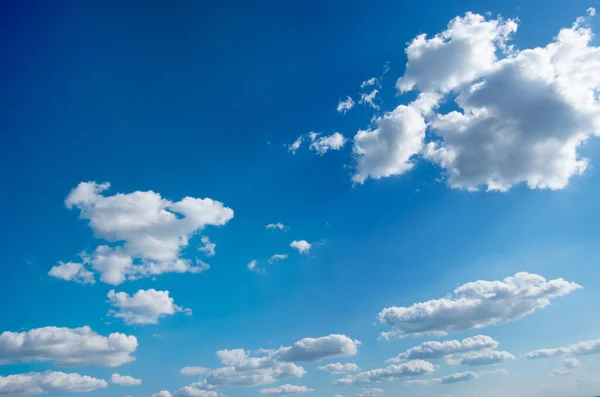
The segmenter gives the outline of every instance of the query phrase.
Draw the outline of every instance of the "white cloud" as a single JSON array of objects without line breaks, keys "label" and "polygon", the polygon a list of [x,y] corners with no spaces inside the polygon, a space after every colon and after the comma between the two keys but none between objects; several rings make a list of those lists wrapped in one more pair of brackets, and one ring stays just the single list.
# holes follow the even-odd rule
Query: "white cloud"
[{"label": "white cloud", "polygon": [[482,335],[475,336],[461,340],[463,341],[453,340],[443,342],[431,341],[425,342],[415,347],[413,347],[391,359],[386,362],[394,363],[398,363],[405,360],[422,359],[434,359],[443,358],[448,356],[454,354],[487,349],[492,349],[498,347],[499,343],[490,337]]},{"label": "white cloud", "polygon": [[259,390],[259,395],[274,395],[278,396],[279,395],[300,394],[314,391],[314,390],[305,386],[300,386],[288,384],[283,385],[278,387],[272,388],[268,388]]},{"label": "white cloud", "polygon": [[461,382],[473,380],[478,378],[480,376],[476,373],[472,372],[468,371],[469,372],[456,373],[446,376],[439,378],[434,379],[434,381],[444,384],[456,383]]},{"label": "white cloud", "polygon": [[372,107],[374,109],[379,109],[379,105],[375,104],[374,101],[376,97],[379,92],[377,89],[373,89],[370,93],[361,93],[360,95],[359,104]]},{"label": "white cloud", "polygon": [[312,132],[308,134],[311,142],[309,149],[314,151],[321,155],[325,154],[328,150],[340,150],[345,144],[347,140],[343,135],[338,132],[334,132],[334,133],[328,136],[319,136],[319,133]]},{"label": "white cloud", "polygon": [[346,113],[354,107],[354,100],[349,96],[347,96],[346,99],[342,100],[339,101],[337,107],[337,111],[344,114]]},{"label": "white cloud", "polygon": [[305,240],[294,240],[290,245],[290,247],[296,249],[299,253],[304,254],[308,254],[312,245]]},{"label": "white cloud", "polygon": [[6,331],[0,334],[0,364],[7,363],[44,361],[52,361],[58,365],[78,366],[83,365],[100,365],[108,367],[114,367],[135,361],[131,354],[137,349],[138,345],[136,337],[114,332],[107,337],[94,333],[89,326],[77,328],[44,327],[22,332],[12,332]]},{"label": "white cloud", "polygon": [[276,223],[268,224],[266,226],[267,229],[272,229],[287,230],[287,227],[283,224],[279,222]]},{"label": "white cloud", "polygon": [[[222,204],[209,198],[202,199],[186,197],[176,203],[163,198],[157,193],[150,191],[138,191],[131,193],[106,196],[101,194],[110,187],[109,183],[82,182],[70,193],[65,201],[66,208],[76,208],[80,210],[80,218],[88,221],[96,237],[109,243],[97,247],[89,258],[91,268],[100,274],[101,281],[109,284],[118,285],[129,279],[133,280],[169,272],[185,273],[186,272],[197,273],[207,269],[207,264],[194,265],[191,260],[182,258],[181,252],[188,244],[189,238],[208,225],[219,226],[226,224],[233,216],[233,211]],[[64,277],[64,272],[59,269],[53,272]],[[75,276],[74,280],[81,280]]]},{"label": "white cloud", "polygon": [[122,386],[134,386],[141,385],[142,381],[141,379],[137,379],[133,377],[126,375],[122,375],[115,373],[111,376],[111,382]]},{"label": "white cloud", "polygon": [[274,383],[282,379],[293,377],[299,378],[305,375],[306,371],[293,362],[315,362],[334,357],[355,355],[360,342],[343,335],[332,335],[316,338],[304,338],[289,346],[276,349],[258,349],[255,355],[243,349],[221,350],[217,352],[217,356],[225,367],[210,369],[194,367],[186,367],[180,371],[185,375],[198,375],[202,377],[202,381],[189,385],[190,388],[198,390],[215,390],[243,386],[254,386]]},{"label": "white cloud", "polygon": [[287,146],[288,147],[288,151],[292,152],[292,154],[295,154],[296,152],[300,147],[304,139],[304,135],[300,135],[293,143]]},{"label": "white cloud", "polygon": [[468,13],[463,17],[457,17],[450,22],[447,30],[428,39],[426,35],[422,34],[413,39],[406,49],[406,53],[408,60],[405,73],[397,82],[398,91],[405,92],[417,88],[422,92],[433,91],[447,92],[475,79],[492,69],[497,59],[498,47],[503,48],[505,42],[517,28],[517,24],[511,20],[486,20],[482,15]]},{"label": "white cloud", "polygon": [[425,135],[426,125],[422,115],[412,107],[401,105],[375,120],[376,129],[360,130],[354,137],[353,153],[356,159],[356,168],[355,173],[352,177],[353,182],[361,184],[369,178],[376,179],[402,174],[412,169],[414,165],[411,159],[421,151]]},{"label": "white cloud", "polygon": [[385,391],[379,388],[365,388],[360,392],[358,393],[358,397],[375,397],[381,393],[382,393]]},{"label": "white cloud", "polygon": [[257,267],[257,262],[256,260],[252,260],[252,261],[248,263],[247,268],[252,272],[259,274],[263,274],[266,272],[264,268],[261,268]]},{"label": "white cloud", "polygon": [[52,267],[48,274],[53,277],[68,281],[72,281],[83,284],[95,284],[95,279],[93,273],[85,268],[84,264],[78,263],[69,262],[65,263],[66,262],[59,261],[59,265]]},{"label": "white cloud", "polygon": [[286,254],[275,254],[271,256],[268,261],[269,264],[272,264],[278,261],[284,260],[288,258],[288,255]]},{"label": "white cloud", "polygon": [[509,360],[514,360],[515,358],[513,355],[505,351],[483,350],[484,351],[472,352],[463,354],[460,358],[456,359],[448,359],[447,363],[451,365],[456,365],[479,366],[484,365],[497,364]]},{"label": "white cloud", "polygon": [[575,283],[568,282],[561,278],[548,281],[539,275],[522,272],[498,281],[479,281],[467,283],[456,288],[453,295],[439,299],[416,303],[409,307],[390,307],[381,311],[378,316],[380,323],[390,326],[394,330],[381,334],[384,338],[431,334],[443,335],[449,332],[481,328],[520,319],[539,309],[547,307],[553,299],[569,294],[583,287]]},{"label": "white cloud", "polygon": [[429,374],[435,371],[434,365],[429,362],[421,360],[415,360],[397,365],[391,365],[387,367],[362,372],[339,379],[333,382],[334,385],[348,385],[397,380],[404,377],[416,376],[420,375]]},{"label": "white cloud", "polygon": [[592,7],[589,7],[587,10],[587,14],[592,17],[596,15],[596,9]]},{"label": "white cloud", "polygon": [[139,290],[131,296],[123,291],[117,293],[113,290],[109,291],[108,295],[109,301],[115,309],[108,313],[115,317],[123,319],[126,325],[139,324],[157,324],[159,319],[165,316],[169,316],[179,312],[183,312],[187,315],[191,315],[191,310],[182,308],[174,304],[173,298],[169,296],[169,291],[159,291],[152,289],[147,290]]},{"label": "white cloud", "polygon": [[[180,389],[175,393],[174,397],[219,397],[219,393],[212,391],[204,390],[196,388],[191,385],[190,386],[186,386]],[[165,396],[168,397],[170,396]]]},{"label": "white cloud", "polygon": [[565,368],[571,368],[569,369],[579,368],[581,365],[580,361],[574,358],[570,358],[566,359],[564,364]]},{"label": "white cloud", "polygon": [[0,376],[0,395],[3,396],[39,395],[51,392],[87,392],[99,389],[106,388],[108,385],[106,381],[88,376],[84,376],[77,373],[68,373],[48,371],[41,373],[31,372],[29,373],[4,376]]},{"label": "white cloud", "polygon": [[171,393],[167,391],[161,391],[157,393],[152,395],[151,397],[172,397]]},{"label": "white cloud", "polygon": [[564,376],[572,374],[574,372],[571,370],[569,370],[562,368],[554,370],[553,369],[550,373],[551,375],[556,376]]},{"label": "white cloud", "polygon": [[407,386],[412,385],[429,385],[429,380],[407,380],[402,383]]},{"label": "white cloud", "polygon": [[370,86],[379,85],[379,82],[377,78],[375,77],[373,77],[366,80],[361,83],[360,88],[363,89]]},{"label": "white cloud", "polygon": [[215,252],[216,244],[211,242],[208,236],[202,236],[201,239],[203,246],[198,249],[203,252],[208,256],[214,256]]},{"label": "white cloud", "polygon": [[526,354],[525,357],[531,359],[535,359],[565,355],[571,355],[580,356],[590,354],[596,354],[600,353],[600,339],[595,339],[597,340],[582,341],[575,344],[563,347],[548,349],[541,349]]},{"label": "white cloud", "polygon": [[330,372],[334,374],[345,374],[350,372],[354,372],[360,370],[359,366],[354,363],[346,363],[342,364],[342,363],[337,362],[335,363],[331,363],[324,366],[317,367],[319,370],[326,371]]}]

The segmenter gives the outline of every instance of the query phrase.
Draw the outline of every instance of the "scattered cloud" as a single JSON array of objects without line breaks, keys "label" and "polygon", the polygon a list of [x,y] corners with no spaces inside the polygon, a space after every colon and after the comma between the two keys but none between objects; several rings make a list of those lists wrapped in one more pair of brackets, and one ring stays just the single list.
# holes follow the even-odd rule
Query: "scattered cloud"
[{"label": "scattered cloud", "polygon": [[477,373],[468,371],[469,372],[456,373],[446,376],[439,378],[434,379],[434,381],[444,384],[456,383],[461,382],[477,379],[479,375]]},{"label": "scattered cloud", "polygon": [[334,133],[328,136],[320,136],[319,133],[312,132],[308,134],[311,142],[309,149],[314,151],[321,155],[325,154],[328,150],[340,150],[345,144],[347,140],[343,135],[338,132],[334,132]]},{"label": "scattered cloud", "polygon": [[366,80],[361,83],[360,88],[363,89],[370,86],[379,86],[379,82],[377,78],[375,77],[373,77]]},{"label": "scattered cloud", "polygon": [[293,144],[287,145],[288,151],[292,153],[292,154],[296,154],[296,152],[300,147],[304,139],[304,137],[305,136],[301,135],[292,143]]},{"label": "scattered cloud", "polygon": [[345,335],[335,334],[317,338],[305,338],[298,341],[291,346],[287,347],[281,347],[274,352],[274,356],[278,361],[295,362],[314,362],[329,358],[345,356],[353,356],[357,354],[360,341],[352,339]]},{"label": "scattered cloud", "polygon": [[[102,193],[111,187],[109,183],[82,182],[72,190],[65,201],[66,208],[77,208],[80,212],[80,218],[88,221],[96,237],[104,240],[111,245],[99,245],[89,257],[89,264],[82,264],[99,273],[101,282],[117,285],[125,281],[158,275],[169,272],[184,273],[197,273],[208,269],[207,264],[194,265],[192,261],[181,257],[181,250],[187,246],[190,237],[208,225],[218,226],[225,225],[233,216],[233,211],[222,204],[209,198],[202,199],[186,197],[177,202],[170,201],[151,191],[137,191],[132,193],[104,196]],[[89,279],[88,270],[62,263],[50,271],[50,276],[81,282]]]},{"label": "scattered cloud", "polygon": [[142,325],[149,324],[157,324],[159,319],[165,316],[169,316],[178,312],[182,312],[187,315],[192,315],[191,309],[184,309],[174,304],[174,299],[169,296],[169,291],[159,291],[152,289],[148,290],[140,290],[131,296],[123,291],[117,293],[113,290],[109,291],[108,295],[109,301],[115,309],[110,311],[109,314],[117,318],[122,318],[126,325],[138,324]]},{"label": "scattered cloud", "polygon": [[157,393],[152,395],[151,397],[172,397],[171,393],[167,391],[161,391]]},{"label": "scattered cloud", "polygon": [[326,371],[330,372],[334,374],[345,374],[351,372],[355,372],[361,369],[359,367],[356,363],[347,363],[343,364],[338,362],[334,363],[328,364],[327,365],[318,367],[319,370]]},{"label": "scattered cloud", "polygon": [[114,373],[111,377],[111,382],[122,386],[134,386],[141,385],[142,381],[141,379],[137,379],[133,377],[125,375],[125,376],[119,375],[121,374]]},{"label": "scattered cloud", "polygon": [[208,236],[201,236],[201,241],[203,245],[198,249],[203,252],[208,256],[214,256],[215,252],[216,244],[211,242]]},{"label": "scattered cloud", "polygon": [[576,369],[574,368],[579,368],[581,365],[580,361],[574,358],[570,358],[566,359],[564,364],[565,368]]},{"label": "scattered cloud", "polygon": [[299,253],[304,254],[308,254],[312,245],[305,240],[294,240],[290,245],[290,247],[296,249]]},{"label": "scattered cloud", "polygon": [[361,93],[360,95],[359,104],[372,107],[374,109],[379,109],[379,105],[375,104],[374,101],[376,97],[379,92],[377,89],[373,89],[370,93]]},{"label": "scattered cloud", "polygon": [[345,385],[371,383],[376,382],[397,380],[404,377],[408,377],[429,374],[435,371],[434,365],[427,361],[421,360],[414,360],[408,362],[396,365],[391,365],[384,368],[375,369],[358,373],[353,375],[349,375],[333,382],[334,385]]},{"label": "scattered cloud", "polygon": [[384,392],[384,390],[379,388],[363,388],[361,392],[358,393],[358,397],[375,397]]},{"label": "scattered cloud", "polygon": [[138,345],[136,337],[114,332],[107,337],[94,333],[89,326],[77,328],[44,327],[22,332],[12,332],[6,331],[0,334],[0,363],[36,362],[51,361],[58,365],[78,366],[89,365],[99,365],[107,367],[115,367],[135,361],[135,357],[130,355],[137,349]]},{"label": "scattered cloud", "polygon": [[570,375],[574,372],[571,370],[569,370],[564,368],[560,368],[560,369],[553,370],[549,373],[553,376],[565,376]]},{"label": "scattered cloud", "polygon": [[509,360],[514,360],[515,356],[505,351],[484,350],[482,351],[466,353],[457,359],[448,359],[447,362],[450,365],[456,365],[479,366],[485,365],[496,364]]},{"label": "scattered cloud", "polygon": [[282,230],[284,231],[288,229],[285,225],[279,222],[275,223],[267,224],[266,227],[268,229],[277,229]]},{"label": "scattered cloud", "polygon": [[587,10],[587,14],[592,17],[596,15],[596,9],[592,7],[589,7]]},{"label": "scattered cloud", "polygon": [[185,367],[180,370],[181,375],[186,375],[190,376],[190,375],[194,376],[207,374],[210,370],[209,368],[195,366],[197,367]]},{"label": "scattered cloud", "polygon": [[595,339],[597,340],[582,341],[575,344],[563,347],[548,349],[541,349],[526,354],[525,357],[531,359],[537,359],[555,356],[570,355],[580,356],[590,354],[596,354],[600,353],[600,339]]},{"label": "scattered cloud", "polygon": [[522,272],[498,281],[479,281],[467,283],[456,288],[453,295],[439,299],[416,303],[409,307],[390,307],[381,311],[378,316],[379,322],[393,328],[393,331],[382,333],[383,338],[414,336],[431,334],[436,335],[444,335],[449,332],[481,328],[520,319],[550,305],[552,299],[564,296],[583,287],[573,282],[569,282],[561,278],[548,281],[539,275]]},{"label": "scattered cloud", "polygon": [[406,360],[421,359],[437,359],[446,357],[453,354],[489,349],[493,349],[499,346],[499,343],[490,337],[482,335],[476,335],[476,336],[464,339],[461,341],[453,340],[442,342],[433,341],[425,342],[402,353],[391,359],[386,362],[395,363],[399,363]]},{"label": "scattered cloud", "polygon": [[48,274],[53,277],[64,280],[68,281],[72,281],[83,284],[94,284],[95,282],[94,274],[92,272],[85,268],[85,265],[81,263],[66,262],[59,261],[59,265],[52,267]]},{"label": "scattered cloud", "polygon": [[354,100],[349,96],[347,96],[346,99],[342,100],[339,101],[337,107],[337,111],[343,114],[347,113],[350,110],[354,107]]},{"label": "scattered cloud", "polygon": [[106,388],[108,385],[106,381],[88,376],[81,375],[77,373],[68,373],[49,371],[40,373],[34,372],[4,376],[0,376],[0,395],[5,396],[14,396],[39,395],[51,392],[89,392],[94,390]]},{"label": "scattered cloud", "polygon": [[273,395],[277,396],[282,395],[297,394],[301,394],[314,391],[314,390],[305,386],[300,386],[288,384],[283,385],[278,387],[261,389],[259,392],[260,395]]},{"label": "scattered cloud", "polygon": [[263,268],[261,268],[257,267],[257,260],[252,260],[252,261],[248,263],[247,268],[252,272],[259,274],[265,274],[266,270]]},{"label": "scattered cloud", "polygon": [[279,261],[284,260],[288,258],[288,255],[286,254],[275,254],[271,256],[268,261],[269,264],[272,264]]},{"label": "scattered cloud", "polygon": [[429,380],[407,380],[402,383],[407,386],[412,385],[429,385]]}]

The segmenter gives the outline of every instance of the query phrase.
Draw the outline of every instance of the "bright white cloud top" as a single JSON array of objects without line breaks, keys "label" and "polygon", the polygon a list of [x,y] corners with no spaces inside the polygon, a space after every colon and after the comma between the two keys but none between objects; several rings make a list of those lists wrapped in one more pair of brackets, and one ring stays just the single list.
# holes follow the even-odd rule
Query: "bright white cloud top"
[{"label": "bright white cloud top", "polygon": [[548,280],[539,275],[522,272],[498,281],[479,281],[467,283],[456,288],[452,296],[413,304],[409,307],[390,307],[381,311],[378,316],[379,322],[393,328],[393,331],[381,334],[384,338],[414,336],[431,334],[436,335],[444,335],[450,332],[472,329],[477,329],[520,319],[550,305],[551,300],[567,295],[582,288],[579,284],[562,279]]},{"label": "bright white cloud top", "polygon": [[600,339],[592,340],[582,341],[572,345],[562,347],[536,350],[526,354],[525,357],[532,359],[538,359],[556,356],[569,355],[581,356],[591,354],[596,354],[600,353]]},{"label": "bright white cloud top", "polygon": [[308,254],[312,245],[305,240],[295,240],[290,243],[290,247],[296,249],[299,253],[304,254]]},{"label": "bright white cloud top", "polygon": [[65,201],[66,208],[77,208],[80,212],[80,218],[87,220],[96,237],[107,241],[110,245],[99,245],[90,256],[87,262],[78,267],[72,263],[62,264],[50,270],[50,275],[64,279],[82,282],[90,279],[89,271],[81,269],[88,266],[100,274],[100,281],[117,286],[123,282],[170,272],[183,273],[197,273],[205,270],[209,267],[200,261],[196,265],[190,260],[181,257],[181,250],[187,247],[191,236],[209,226],[222,226],[234,217],[233,211],[222,204],[209,198],[202,199],[187,197],[177,202],[170,201],[151,191],[137,191],[132,193],[107,196],[101,194],[111,187],[109,183],[82,182],[70,193]]},{"label": "bright white cloud top", "polygon": [[113,333],[108,336],[103,336],[96,333],[89,327],[74,328],[44,327],[22,332],[14,332],[6,331],[0,334],[0,363],[37,362],[51,361],[59,365],[77,366],[94,365],[99,365],[107,367],[115,367],[135,361],[135,359],[131,354],[135,352],[138,346],[138,342],[135,336],[118,333]]},{"label": "bright white cloud top", "polygon": [[421,359],[437,359],[446,357],[454,354],[471,352],[480,350],[493,349],[499,346],[499,343],[490,337],[482,335],[478,335],[473,337],[467,338],[461,341],[455,340],[446,341],[442,342],[434,341],[425,342],[415,347],[413,347],[391,359],[386,362],[395,363],[399,363],[406,360]]},{"label": "bright white cloud top", "polygon": [[141,325],[150,324],[157,324],[159,319],[165,316],[169,316],[182,311],[185,315],[192,315],[191,309],[185,309],[175,304],[173,298],[169,296],[169,291],[159,291],[152,289],[148,290],[140,290],[131,296],[124,292],[116,292],[112,289],[108,294],[109,302],[114,308],[109,314],[124,321],[128,325],[137,324]]},{"label": "bright white cloud top", "polygon": [[89,392],[94,390],[106,388],[108,385],[106,381],[88,376],[81,375],[77,373],[66,373],[60,372],[49,371],[41,373],[34,372],[28,373],[4,376],[0,376],[0,396],[24,396],[39,395],[54,392]]},{"label": "bright white cloud top", "polygon": [[118,385],[123,386],[134,386],[141,385],[142,381],[141,379],[137,379],[131,376],[125,375],[121,375],[117,373],[114,373],[111,377],[111,382]]},{"label": "bright white cloud top", "polygon": [[434,372],[436,368],[434,365],[427,361],[421,360],[415,360],[396,365],[391,365],[384,368],[380,368],[362,372],[341,378],[332,383],[339,386],[344,385],[361,384],[386,381],[394,381],[406,377],[410,377],[429,374]]}]

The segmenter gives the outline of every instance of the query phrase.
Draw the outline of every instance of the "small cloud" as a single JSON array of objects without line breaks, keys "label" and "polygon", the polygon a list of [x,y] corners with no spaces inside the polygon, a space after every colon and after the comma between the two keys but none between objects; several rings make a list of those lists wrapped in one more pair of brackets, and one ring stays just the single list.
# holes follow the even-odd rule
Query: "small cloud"
[{"label": "small cloud", "polygon": [[304,254],[308,254],[312,245],[305,240],[294,240],[289,246],[297,250],[298,250],[299,253]]},{"label": "small cloud", "polygon": [[201,239],[203,246],[199,248],[199,252],[200,251],[204,252],[207,256],[214,256],[215,252],[216,244],[211,242],[209,238],[206,236],[202,236]]},{"label": "small cloud", "polygon": [[347,113],[350,110],[354,107],[354,100],[349,96],[347,96],[345,100],[340,100],[337,106],[337,111],[343,114]]},{"label": "small cloud", "polygon": [[379,109],[379,105],[375,104],[374,101],[379,91],[377,89],[373,89],[370,93],[361,93],[361,97],[359,101],[359,104],[372,107],[372,108],[377,110]]},{"label": "small cloud", "polygon": [[265,269],[257,267],[257,260],[252,260],[252,261],[248,263],[247,268],[252,272],[259,274],[265,274]]},{"label": "small cloud", "polygon": [[287,146],[289,152],[292,152],[292,154],[295,154],[296,152],[300,147],[304,139],[304,137],[305,136],[301,135],[291,144]]},{"label": "small cloud", "polygon": [[283,224],[279,222],[278,222],[276,223],[267,224],[266,227],[268,229],[273,229],[271,230],[277,229],[285,231],[289,229]]},{"label": "small cloud", "polygon": [[287,259],[289,255],[285,254],[273,254],[268,261],[269,264],[275,263],[275,262]]},{"label": "small cloud", "polygon": [[592,17],[596,15],[596,9],[593,7],[591,7],[587,9],[587,14]]},{"label": "small cloud", "polygon": [[372,78],[366,80],[361,83],[360,88],[363,89],[370,86],[375,86],[375,85],[379,86],[379,82],[377,78],[376,77],[372,77]]}]

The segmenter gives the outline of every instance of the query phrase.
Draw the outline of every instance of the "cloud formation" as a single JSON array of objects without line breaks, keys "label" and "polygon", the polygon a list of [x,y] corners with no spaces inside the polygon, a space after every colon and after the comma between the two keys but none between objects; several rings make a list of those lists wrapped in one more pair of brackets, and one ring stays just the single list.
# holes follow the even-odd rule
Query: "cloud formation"
[{"label": "cloud formation", "polygon": [[571,355],[579,356],[591,354],[596,354],[600,353],[600,339],[595,339],[597,340],[582,341],[575,344],[563,347],[547,349],[542,349],[530,352],[525,355],[526,358],[535,359],[545,358],[554,356]]},{"label": "cloud formation", "polygon": [[284,260],[288,258],[288,255],[286,254],[275,254],[271,256],[268,261],[269,264],[272,264],[278,261]]},{"label": "cloud formation", "polygon": [[106,196],[102,193],[111,187],[109,183],[82,182],[72,190],[65,201],[66,208],[77,208],[80,212],[80,218],[86,220],[97,238],[104,240],[109,244],[99,245],[89,257],[89,263],[80,264],[87,269],[76,266],[66,266],[63,262],[49,271],[51,276],[81,282],[89,279],[87,266],[100,274],[100,280],[108,284],[117,285],[129,280],[159,275],[167,272],[186,273],[197,273],[205,270],[209,267],[201,262],[194,263],[190,260],[181,257],[181,252],[188,244],[190,237],[210,225],[215,226],[225,225],[233,216],[233,211],[222,204],[209,198],[203,199],[188,197],[176,202],[165,199],[153,191],[138,191],[131,193]]},{"label": "cloud formation", "polygon": [[273,395],[277,396],[282,395],[297,394],[301,394],[310,392],[314,391],[314,390],[305,386],[300,386],[288,384],[283,385],[278,387],[272,388],[267,388],[259,390],[259,395]]},{"label": "cloud formation", "polygon": [[362,372],[339,379],[333,382],[334,385],[345,385],[360,384],[387,381],[392,381],[407,377],[429,374],[435,371],[434,365],[427,361],[421,360],[415,360],[396,365],[391,365],[387,367]]},{"label": "cloud formation", "polygon": [[137,379],[131,376],[125,375],[121,375],[117,373],[114,373],[111,377],[111,382],[122,386],[134,386],[141,385],[142,381],[141,379]]},{"label": "cloud formation", "polygon": [[346,144],[347,140],[343,135],[338,132],[334,132],[334,133],[328,136],[320,136],[320,133],[311,132],[309,135],[311,142],[308,149],[315,151],[317,154],[321,155],[325,154],[328,150],[340,150]]},{"label": "cloud formation", "polygon": [[354,100],[349,96],[347,96],[344,100],[340,100],[338,103],[337,107],[337,111],[343,114],[347,113],[350,110],[354,107]]},{"label": "cloud formation", "polygon": [[331,372],[333,374],[345,374],[351,372],[355,372],[361,369],[359,367],[356,363],[346,363],[342,364],[342,363],[337,362],[335,363],[331,363],[324,366],[318,367],[319,370]]},{"label": "cloud formation", "polygon": [[457,359],[448,359],[447,362],[450,365],[455,365],[478,366],[496,364],[509,360],[514,360],[515,356],[505,351],[484,350],[482,351],[466,353]]},{"label": "cloud formation", "polygon": [[135,361],[135,357],[130,355],[137,349],[138,345],[136,337],[119,333],[113,333],[106,337],[93,332],[89,326],[77,328],[44,327],[22,332],[12,332],[6,331],[0,334],[0,363],[36,362],[51,361],[58,365],[78,366],[91,365],[99,365],[107,367],[115,367]]},{"label": "cloud formation", "polygon": [[290,247],[296,249],[299,253],[304,254],[308,254],[312,245],[305,240],[295,240],[291,242]]},{"label": "cloud formation", "polygon": [[98,389],[106,388],[108,385],[106,381],[88,376],[84,376],[77,373],[68,373],[49,371],[40,373],[34,372],[4,376],[0,376],[0,396],[28,396],[45,394],[51,392],[89,392]]},{"label": "cloud formation", "polygon": [[475,336],[461,340],[463,341],[453,340],[443,342],[431,341],[425,342],[415,347],[413,347],[391,359],[386,362],[395,363],[399,363],[406,360],[421,359],[437,359],[446,357],[453,354],[462,353],[473,351],[489,349],[493,349],[499,346],[499,343],[490,337],[482,335]]},{"label": "cloud formation", "polygon": [[468,371],[469,372],[456,373],[446,376],[439,378],[433,380],[442,384],[446,384],[462,382],[473,380],[478,378],[479,376],[477,373]]},{"label": "cloud formation", "polygon": [[382,333],[383,338],[413,336],[430,334],[437,335],[444,335],[448,332],[482,328],[520,319],[550,305],[552,299],[564,296],[583,287],[573,282],[569,282],[561,278],[548,281],[539,275],[522,272],[498,281],[479,281],[467,283],[456,288],[453,295],[439,299],[416,303],[409,307],[389,307],[381,311],[378,316],[379,322],[392,328],[391,332]]},{"label": "cloud formation", "polygon": [[112,289],[108,294],[109,302],[115,308],[108,313],[117,318],[122,318],[126,325],[138,324],[142,325],[149,324],[157,324],[159,319],[165,316],[169,316],[178,312],[182,312],[187,315],[191,315],[193,311],[175,305],[173,298],[169,296],[169,291],[159,291],[152,289],[147,290],[139,290],[131,296],[124,292],[116,292]]}]

